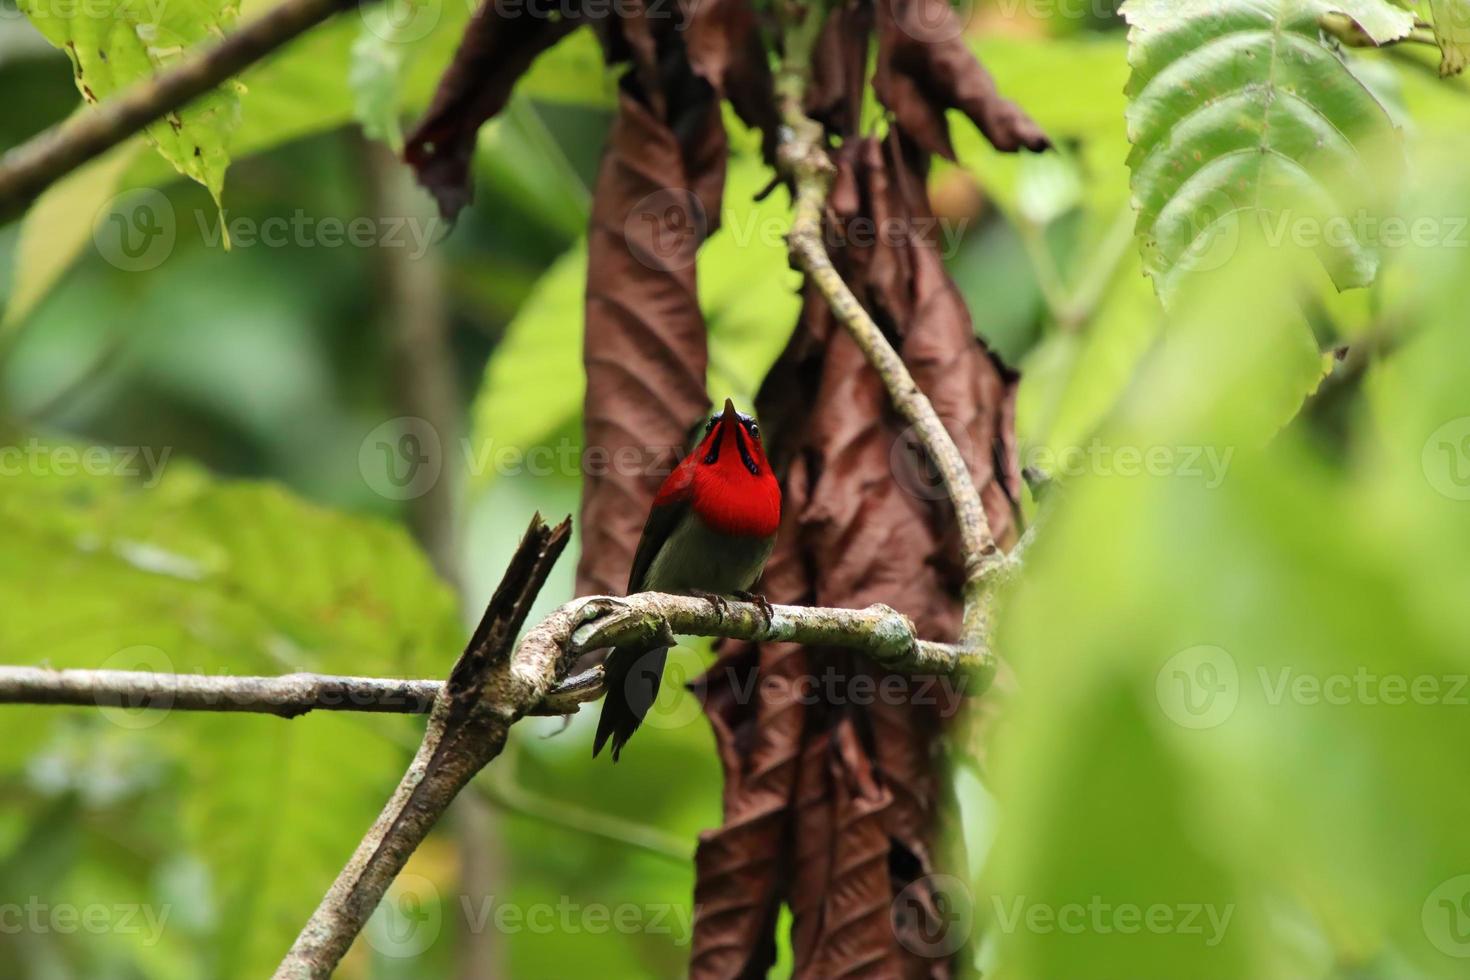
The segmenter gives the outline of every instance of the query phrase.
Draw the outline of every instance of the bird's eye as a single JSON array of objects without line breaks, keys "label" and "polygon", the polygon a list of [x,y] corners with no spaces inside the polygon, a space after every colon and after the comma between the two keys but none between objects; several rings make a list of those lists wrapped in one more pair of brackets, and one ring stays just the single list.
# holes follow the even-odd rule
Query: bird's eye
[{"label": "bird's eye", "polygon": [[755,422],[750,422],[747,427],[749,434],[754,438],[759,439],[760,435],[759,427]]}]

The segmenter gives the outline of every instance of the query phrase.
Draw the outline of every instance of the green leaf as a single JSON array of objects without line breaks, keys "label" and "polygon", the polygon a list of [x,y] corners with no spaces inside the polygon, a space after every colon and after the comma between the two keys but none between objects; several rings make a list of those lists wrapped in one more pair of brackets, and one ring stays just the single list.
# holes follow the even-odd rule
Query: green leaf
[{"label": "green leaf", "polygon": [[800,276],[791,269],[784,237],[790,223],[789,206],[783,194],[771,194],[759,203],[753,199],[769,182],[772,174],[754,154],[733,158],[728,171],[721,228],[700,251],[698,258],[700,303],[709,327],[710,366],[706,385],[717,403],[726,393],[751,405],[758,386],[786,344],[800,311]]},{"label": "green leaf", "polygon": [[1375,43],[1380,45],[1401,39],[1407,36],[1414,27],[1415,18],[1411,12],[1387,0],[1329,0],[1329,10],[1345,14],[1353,20]]},{"label": "green leaf", "polygon": [[[0,484],[0,590],[10,599],[0,623],[0,647],[6,661],[66,667],[132,669],[220,674],[277,674],[300,670],[392,676],[442,676],[463,641],[453,597],[406,534],[397,527],[335,514],[297,500],[277,486],[216,482],[197,469],[163,456],[26,440],[2,447],[9,473]],[[412,737],[408,719],[375,718],[371,727],[349,716],[315,713],[288,722],[274,717],[115,708],[86,714],[74,765],[55,752],[78,717],[61,709],[15,707],[0,714],[0,773],[49,773],[58,787],[84,782],[70,770],[86,764],[109,735],[140,752],[103,783],[113,787],[144,762],[156,773],[181,768],[182,846],[208,867],[222,926],[210,939],[219,961],[209,975],[252,977],[269,973],[391,791],[404,756],[388,741],[363,751],[363,734],[372,730]]]},{"label": "green leaf", "polygon": [[79,168],[46,190],[27,212],[20,229],[12,287],[0,325],[0,338],[19,326],[59,280],[92,238],[93,230],[108,201],[116,192],[123,174],[141,149],[142,143],[135,139],[125,142]]},{"label": "green leaf", "polygon": [[6,448],[6,459],[24,461],[26,475],[7,477],[0,495],[0,520],[8,545],[0,559],[0,576],[19,611],[0,622],[4,646],[61,666],[96,666],[119,647],[143,642],[162,648],[178,671],[273,672],[295,670],[404,675],[441,671],[457,652],[454,600],[402,529],[389,525],[346,517],[298,501],[277,486],[217,482],[165,453],[56,445],[27,439]]},{"label": "green leaf", "polygon": [[1313,248],[1339,288],[1367,285],[1376,275],[1380,254],[1364,220],[1377,214],[1382,200],[1395,193],[1402,153],[1397,133],[1383,107],[1319,39],[1317,18],[1324,8],[1317,0],[1276,0],[1261,4],[1240,0],[1191,0],[1176,4],[1130,2],[1122,10],[1130,25],[1128,134],[1133,146],[1128,158],[1139,242],[1146,268],[1162,298],[1170,300],[1186,273],[1217,268],[1230,260],[1241,237],[1263,235],[1280,245],[1282,235]]},{"label": "green leaf", "polygon": [[[193,55],[192,49],[200,43],[218,38],[234,24],[238,13],[238,0],[98,0],[94,3],[56,4],[41,0],[20,0],[19,6],[48,41],[65,52],[71,61],[77,88],[87,102],[96,103]],[[219,204],[229,159],[228,142],[239,119],[239,84],[231,80],[145,128],[147,137],[174,169],[206,186]]]},{"label": "green leaf", "polygon": [[[722,228],[703,245],[697,258],[700,299],[710,333],[710,391],[729,391],[747,401],[784,344],[799,311],[798,278],[788,265],[783,235],[789,223],[785,202],[773,194],[760,203],[752,199],[769,179],[769,172],[756,156],[733,157],[727,178]],[[575,246],[544,274],[507,329],[490,360],[474,406],[471,471],[477,479],[489,481],[501,465],[513,465],[521,453],[543,445],[559,433],[569,433],[580,418],[585,384],[581,357],[584,317],[586,241]]]},{"label": "green leaf", "polygon": [[[1098,962],[1120,977],[1201,975],[1214,976],[1332,976],[1348,970],[1367,976],[1454,975],[1465,946],[1444,912],[1462,897],[1470,854],[1461,819],[1470,799],[1461,771],[1470,718],[1459,705],[1467,666],[1466,542],[1470,540],[1464,391],[1470,382],[1462,309],[1463,260],[1455,258],[1439,290],[1416,281],[1415,297],[1433,296],[1376,386],[1380,412],[1347,422],[1348,451],[1328,455],[1296,425],[1261,452],[1246,444],[1263,419],[1261,392],[1299,387],[1306,363],[1262,355],[1279,348],[1280,322],[1260,314],[1292,296],[1279,279],[1259,270],[1212,297],[1198,324],[1175,323],[1164,355],[1145,366],[1129,405],[1104,432],[1109,447],[1164,448],[1169,471],[1092,471],[1057,497],[1022,580],[1001,611],[1001,638],[1023,691],[1044,686],[1045,697],[1020,698],[992,770],[1006,811],[983,895],[1003,917],[997,931],[1005,976],[1093,976]],[[1156,927],[1124,928],[1123,906],[1158,907]],[[1225,462],[1218,481],[1190,473],[1206,450]],[[1451,459],[1442,459],[1435,436],[1447,430]],[[1047,916],[1014,919],[1016,904]],[[1183,927],[1185,908],[1201,928]]]},{"label": "green leaf", "polygon": [[1441,49],[1440,76],[1445,77],[1461,74],[1470,58],[1470,0],[1430,0],[1434,33]]},{"label": "green leaf", "polygon": [[[977,56],[1000,81],[1002,92],[1026,110],[1058,145],[1075,145],[1085,177],[1083,189],[1088,206],[1107,215],[1126,202],[1123,160],[1127,147],[1123,118],[1126,104],[1122,94],[1128,71],[1122,39],[1103,37],[1087,39],[988,37],[973,44]],[[959,164],[977,175],[986,193],[1014,222],[1018,217],[1021,172],[1035,162],[1030,154],[1001,154],[994,151],[971,123],[956,116],[952,121],[952,135]],[[1087,98],[1077,98],[1077,92],[1087,92]]]},{"label": "green leaf", "polygon": [[404,143],[400,119],[402,108],[400,104],[403,74],[414,50],[406,43],[407,31],[412,29],[413,17],[392,17],[387,6],[379,5],[361,10],[363,23],[358,37],[352,46],[349,82],[355,97],[355,114],[366,136],[384,142],[396,153],[401,152]]},{"label": "green leaf", "polygon": [[497,455],[505,452],[507,464],[532,447],[545,445],[555,434],[570,427],[580,416],[585,384],[581,360],[587,259],[585,239],[567,252],[544,273],[510,324],[487,364],[484,378],[472,410],[473,425],[471,473],[478,480],[494,479]]},{"label": "green leaf", "polygon": [[1024,383],[1018,392],[1017,431],[1026,449],[1024,462],[1032,462],[1045,470],[1047,461],[1084,444],[1125,390],[1145,354],[1160,335],[1161,317],[1156,300],[1139,270],[1136,257],[1123,262],[1085,332],[1061,331],[1052,334],[1032,353],[1023,368]]}]

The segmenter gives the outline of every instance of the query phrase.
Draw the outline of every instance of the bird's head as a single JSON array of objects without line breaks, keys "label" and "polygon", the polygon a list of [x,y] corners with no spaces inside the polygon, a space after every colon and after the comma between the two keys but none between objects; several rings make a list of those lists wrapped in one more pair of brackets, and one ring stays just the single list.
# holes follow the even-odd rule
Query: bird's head
[{"label": "bird's head", "polygon": [[686,501],[707,524],[727,534],[765,536],[775,534],[780,520],[780,487],[765,456],[756,420],[735,410],[732,400],[726,399],[723,411],[708,420],[703,438],[667,478],[654,499],[654,509]]},{"label": "bird's head", "polygon": [[690,457],[696,466],[711,473],[722,475],[737,482],[747,479],[770,478],[771,471],[762,447],[759,428],[754,417],[735,410],[732,399],[726,398],[722,412],[715,414],[707,421],[703,438]]}]

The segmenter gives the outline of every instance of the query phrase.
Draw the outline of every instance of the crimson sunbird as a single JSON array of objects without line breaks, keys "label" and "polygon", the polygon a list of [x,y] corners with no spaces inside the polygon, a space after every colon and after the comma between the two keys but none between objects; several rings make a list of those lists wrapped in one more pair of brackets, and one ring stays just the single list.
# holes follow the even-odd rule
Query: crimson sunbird
[{"label": "crimson sunbird", "polygon": [[[634,556],[627,592],[656,591],[714,597],[733,596],[754,598],[770,611],[763,597],[752,597],[746,592],[758,578],[772,550],[780,520],[781,491],[763,451],[756,419],[737,411],[728,397],[722,412],[709,418],[702,441],[666,478],[654,500]],[[649,650],[613,650],[606,659],[606,695],[594,744],[594,757],[610,737],[614,762],[656,699],[668,648]]]}]

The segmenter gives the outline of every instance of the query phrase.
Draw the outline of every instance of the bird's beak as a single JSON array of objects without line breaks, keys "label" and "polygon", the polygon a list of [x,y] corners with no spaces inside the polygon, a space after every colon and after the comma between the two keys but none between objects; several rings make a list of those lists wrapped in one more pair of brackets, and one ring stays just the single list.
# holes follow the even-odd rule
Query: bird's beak
[{"label": "bird's beak", "polygon": [[728,419],[730,418],[734,418],[736,414],[736,410],[732,399],[727,397],[724,404],[724,417]]}]

